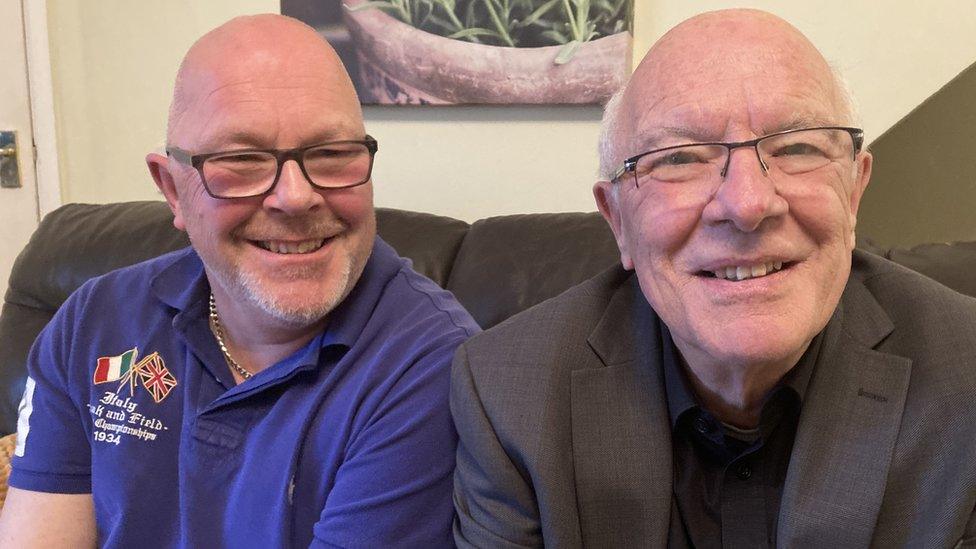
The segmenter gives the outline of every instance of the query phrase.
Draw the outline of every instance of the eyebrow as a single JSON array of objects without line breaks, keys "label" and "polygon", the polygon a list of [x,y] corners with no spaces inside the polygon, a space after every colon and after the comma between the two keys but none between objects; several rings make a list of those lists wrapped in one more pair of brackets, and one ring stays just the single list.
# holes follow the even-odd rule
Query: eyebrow
[{"label": "eyebrow", "polygon": [[263,148],[264,141],[254,133],[244,130],[236,130],[228,133],[222,132],[211,136],[207,139],[201,142],[198,147],[202,153],[220,152],[230,150],[243,149],[254,149]]},{"label": "eyebrow", "polygon": [[669,139],[684,140],[684,142],[694,143],[715,141],[709,133],[701,128],[689,127],[657,127],[641,133],[637,136],[636,143],[639,148],[648,149],[658,148],[663,140]]}]

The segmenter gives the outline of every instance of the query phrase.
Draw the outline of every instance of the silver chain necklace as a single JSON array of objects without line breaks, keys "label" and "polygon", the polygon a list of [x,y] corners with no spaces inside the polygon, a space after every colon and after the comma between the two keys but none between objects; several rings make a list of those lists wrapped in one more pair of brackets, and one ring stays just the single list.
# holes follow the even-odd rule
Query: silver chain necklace
[{"label": "silver chain necklace", "polygon": [[214,295],[211,292],[209,300],[209,311],[211,326],[211,330],[214,335],[228,365],[245,380],[251,378],[253,374],[245,369],[236,362],[229,352],[224,341],[223,330],[217,312]]}]

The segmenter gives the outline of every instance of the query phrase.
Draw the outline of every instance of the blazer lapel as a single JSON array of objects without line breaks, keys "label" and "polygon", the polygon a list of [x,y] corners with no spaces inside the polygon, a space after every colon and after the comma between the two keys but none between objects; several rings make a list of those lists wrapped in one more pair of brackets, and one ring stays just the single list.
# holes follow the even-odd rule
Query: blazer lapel
[{"label": "blazer lapel", "polygon": [[672,459],[669,422],[660,361],[661,347],[658,320],[640,292],[634,276],[613,295],[602,319],[587,341],[605,367],[576,370],[572,376],[572,412],[573,454],[583,546],[637,546],[664,547],[667,542],[672,495]]},{"label": "blazer lapel", "polygon": [[852,279],[845,290],[840,305],[826,328],[823,349],[805,397],[782,498],[777,533],[777,546],[782,547],[865,547],[869,545],[881,503],[905,402],[911,369],[911,360],[875,351],[874,347],[894,329],[891,321],[860,281]]}]

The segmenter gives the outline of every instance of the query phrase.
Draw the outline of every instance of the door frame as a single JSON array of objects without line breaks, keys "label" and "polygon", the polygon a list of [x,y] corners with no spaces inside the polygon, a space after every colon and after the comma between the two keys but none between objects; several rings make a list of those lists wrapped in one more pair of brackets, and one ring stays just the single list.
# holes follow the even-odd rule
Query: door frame
[{"label": "door frame", "polygon": [[62,205],[57,133],[55,112],[46,0],[20,0],[24,19],[25,50],[27,59],[31,122],[34,141],[35,175],[38,209],[38,223],[46,214]]}]

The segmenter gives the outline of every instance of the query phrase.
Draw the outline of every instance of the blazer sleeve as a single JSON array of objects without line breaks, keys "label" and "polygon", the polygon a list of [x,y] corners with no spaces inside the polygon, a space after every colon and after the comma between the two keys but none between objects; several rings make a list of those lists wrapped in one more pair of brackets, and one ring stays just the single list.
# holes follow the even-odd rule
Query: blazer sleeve
[{"label": "blazer sleeve", "polygon": [[459,437],[453,496],[456,513],[453,529],[456,544],[461,548],[475,547],[508,548],[542,547],[543,543],[537,503],[531,481],[520,471],[502,443],[479,395],[472,371],[477,366],[470,363],[466,347],[462,345],[455,356],[452,371],[450,405]]},{"label": "blazer sleeve", "polygon": [[962,538],[956,543],[955,548],[970,548],[968,547],[976,548],[976,509],[975,507],[968,521]]}]

